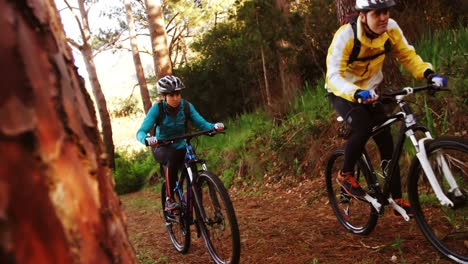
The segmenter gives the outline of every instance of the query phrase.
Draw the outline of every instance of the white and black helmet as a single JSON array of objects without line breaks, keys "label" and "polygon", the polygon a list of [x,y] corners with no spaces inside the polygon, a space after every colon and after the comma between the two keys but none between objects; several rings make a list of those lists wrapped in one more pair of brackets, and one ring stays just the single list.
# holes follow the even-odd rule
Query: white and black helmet
[{"label": "white and black helmet", "polygon": [[389,8],[396,5],[394,0],[356,0],[356,4],[355,9],[358,11],[367,11],[379,9],[388,8]]},{"label": "white and black helmet", "polygon": [[163,95],[167,94],[184,89],[185,87],[182,81],[178,77],[171,75],[167,75],[158,80],[157,85],[157,89],[158,93]]}]

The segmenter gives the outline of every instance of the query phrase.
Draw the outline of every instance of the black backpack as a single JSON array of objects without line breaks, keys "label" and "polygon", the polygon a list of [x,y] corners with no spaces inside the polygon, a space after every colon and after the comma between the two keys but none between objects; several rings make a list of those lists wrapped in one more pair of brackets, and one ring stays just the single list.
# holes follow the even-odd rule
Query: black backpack
[{"label": "black backpack", "polygon": [[[166,112],[164,111],[163,102],[161,101],[158,102],[159,113],[158,117],[157,117],[155,125],[153,129],[153,135],[156,135],[156,127],[159,126],[160,126],[160,131],[162,127],[161,125],[166,115]],[[184,121],[185,130],[186,134],[188,131],[188,121],[190,117],[190,112],[189,101],[185,99],[184,100],[184,107],[185,123]]]},{"label": "black backpack", "polygon": [[357,36],[357,21],[358,15],[356,14],[352,14],[347,17],[347,19],[346,19],[351,26],[354,34],[354,44],[350,55],[347,63],[348,65],[354,62],[355,61],[365,61],[372,60],[380,56],[389,52],[390,52],[391,48],[391,44],[389,39],[387,39],[384,45],[384,51],[378,53],[370,56],[367,56],[358,58],[361,46],[361,42],[359,40]]}]

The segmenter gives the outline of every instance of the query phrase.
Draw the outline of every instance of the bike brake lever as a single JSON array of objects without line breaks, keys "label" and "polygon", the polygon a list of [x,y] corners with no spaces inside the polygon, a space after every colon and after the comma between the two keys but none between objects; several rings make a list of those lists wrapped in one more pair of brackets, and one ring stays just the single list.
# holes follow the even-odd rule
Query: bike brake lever
[{"label": "bike brake lever", "polygon": [[214,129],[207,134],[209,136],[213,136],[217,134],[225,134],[226,127],[225,126],[224,130],[220,131],[217,131]]},{"label": "bike brake lever", "polygon": [[450,89],[443,87],[442,87],[431,85],[429,89],[428,88],[428,93],[431,95],[435,95],[436,92],[443,91],[450,91]]}]

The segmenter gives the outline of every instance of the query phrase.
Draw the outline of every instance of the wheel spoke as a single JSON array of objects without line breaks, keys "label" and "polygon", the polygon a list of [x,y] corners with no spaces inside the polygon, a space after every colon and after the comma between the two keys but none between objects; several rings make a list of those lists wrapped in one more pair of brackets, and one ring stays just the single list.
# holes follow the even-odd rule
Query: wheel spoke
[{"label": "wheel spoke", "polygon": [[[182,194],[181,195],[179,191],[174,193],[174,198],[181,207],[180,209],[171,212],[165,211],[165,203],[167,195],[166,190],[165,183],[163,182],[161,194],[161,199],[163,215],[165,219],[167,231],[172,242],[177,251],[183,253],[187,252],[190,246],[190,226],[189,219],[187,215],[188,209],[183,195],[187,193],[184,189],[181,190]],[[186,189],[186,186],[183,180],[179,186]]]},{"label": "wheel spoke", "polygon": [[200,228],[209,252],[215,263],[238,263],[240,252],[240,243],[239,232],[235,215],[230,199],[226,190],[220,181],[213,175],[209,173],[203,173],[199,175],[199,184],[202,200],[202,204],[207,220],[206,222],[200,222]]},{"label": "wheel spoke", "polygon": [[[427,156],[437,181],[445,195],[454,203],[455,207],[450,207],[441,205],[419,163],[418,162],[412,167],[409,188],[410,201],[415,209],[415,217],[417,222],[425,236],[434,246],[438,250],[444,255],[457,261],[465,262],[468,261],[468,204],[467,199],[468,177],[467,173],[468,159],[468,145],[465,144],[458,140],[436,139],[427,146]],[[459,188],[452,188],[455,183]]]},{"label": "wheel spoke", "polygon": [[[344,155],[343,151],[335,151],[329,158],[326,170],[326,177],[327,191],[331,207],[340,223],[344,227],[349,231],[356,234],[367,234],[371,232],[375,226],[377,221],[377,215],[371,205],[366,200],[356,199],[348,195],[336,181],[336,177],[341,169],[344,161]],[[368,185],[363,173],[367,168],[361,168],[361,164],[357,164],[354,176],[364,190]]]}]

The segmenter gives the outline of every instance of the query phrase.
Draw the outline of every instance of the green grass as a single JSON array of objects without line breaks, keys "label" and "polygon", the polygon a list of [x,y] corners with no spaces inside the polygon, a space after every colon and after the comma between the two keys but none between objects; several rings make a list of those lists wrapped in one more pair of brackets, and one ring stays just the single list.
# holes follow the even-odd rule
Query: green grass
[{"label": "green grass", "polygon": [[134,199],[131,199],[129,202],[129,206],[136,209],[155,210],[153,211],[161,210],[161,204],[159,203],[155,203],[154,199],[152,199],[144,197],[138,197]]},{"label": "green grass", "polygon": [[288,119],[294,121],[298,118],[305,117],[305,122],[313,122],[322,119],[329,120],[333,110],[328,103],[328,99],[326,98],[327,92],[324,86],[324,81],[322,78],[314,87],[310,83],[306,83],[302,93],[298,96],[296,100],[291,103],[291,110],[289,114]]},{"label": "green grass", "polygon": [[438,72],[443,71],[450,74],[457,67],[462,67],[466,69],[466,53],[468,49],[468,29],[460,25],[459,29],[442,30],[437,32],[428,32],[425,34],[417,45],[416,50],[425,60],[431,62],[433,66]]}]

